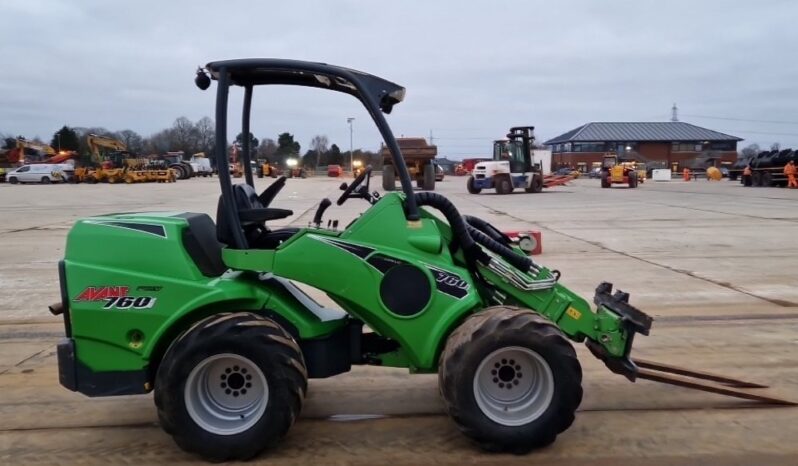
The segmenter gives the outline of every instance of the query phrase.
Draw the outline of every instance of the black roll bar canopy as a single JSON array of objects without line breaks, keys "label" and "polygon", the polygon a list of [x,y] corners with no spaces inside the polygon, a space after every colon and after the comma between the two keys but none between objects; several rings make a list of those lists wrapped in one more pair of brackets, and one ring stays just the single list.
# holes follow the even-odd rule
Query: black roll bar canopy
[{"label": "black roll bar canopy", "polygon": [[254,187],[250,158],[250,119],[253,88],[258,85],[289,85],[313,87],[346,93],[358,98],[372,117],[392,155],[393,163],[398,173],[405,197],[406,219],[412,222],[420,219],[410,177],[399,147],[383,113],[391,113],[393,106],[404,100],[405,88],[382,78],[351,69],[321,63],[282,59],[249,58],[211,62],[197,72],[196,85],[204,90],[211,84],[205,71],[217,82],[216,113],[216,142],[215,155],[227,220],[230,225],[238,225],[231,234],[235,243],[229,246],[239,249],[246,249],[247,245],[234,198],[227,154],[227,109],[229,85],[243,86],[245,91],[242,115],[242,131],[244,138],[241,157],[246,183]]}]

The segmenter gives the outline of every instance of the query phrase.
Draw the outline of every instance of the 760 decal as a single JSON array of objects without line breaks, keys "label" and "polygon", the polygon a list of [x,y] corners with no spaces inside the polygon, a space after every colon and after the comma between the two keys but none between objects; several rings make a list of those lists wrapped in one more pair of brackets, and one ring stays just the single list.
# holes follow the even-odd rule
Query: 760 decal
[{"label": "760 decal", "polygon": [[124,296],[122,297],[115,297],[107,298],[103,308],[108,309],[114,308],[119,309],[148,309],[154,307],[157,298],[144,296],[142,297],[136,297]]},{"label": "760 decal", "polygon": [[[95,286],[87,288],[75,298],[75,301],[94,302],[104,302],[103,309],[147,309],[151,308],[156,304],[157,298],[150,296],[129,296],[130,287],[125,286]],[[144,288],[151,290],[160,289],[160,287],[139,287],[137,290]]]}]

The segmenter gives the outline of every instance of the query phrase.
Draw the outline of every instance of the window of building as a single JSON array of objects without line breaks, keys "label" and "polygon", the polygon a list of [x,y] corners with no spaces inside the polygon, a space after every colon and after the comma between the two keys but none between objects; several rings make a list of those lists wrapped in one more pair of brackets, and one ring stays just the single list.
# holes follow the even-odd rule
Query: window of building
[{"label": "window of building", "polygon": [[729,141],[718,141],[710,143],[710,150],[727,151],[732,151],[736,150],[736,143]]},{"label": "window of building", "polygon": [[702,144],[695,142],[672,142],[672,152],[701,152],[703,149]]},{"label": "window of building", "polygon": [[605,152],[605,144],[602,142],[586,142],[582,143],[573,143],[573,152]]}]

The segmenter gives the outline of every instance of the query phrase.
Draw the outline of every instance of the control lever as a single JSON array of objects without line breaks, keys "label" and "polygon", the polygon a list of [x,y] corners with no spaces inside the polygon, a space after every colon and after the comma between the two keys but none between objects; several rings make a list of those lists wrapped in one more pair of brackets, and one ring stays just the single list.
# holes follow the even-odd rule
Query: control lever
[{"label": "control lever", "polygon": [[323,215],[327,208],[329,208],[332,204],[329,198],[323,198],[314,216],[313,222],[318,229],[320,226],[322,221]]}]

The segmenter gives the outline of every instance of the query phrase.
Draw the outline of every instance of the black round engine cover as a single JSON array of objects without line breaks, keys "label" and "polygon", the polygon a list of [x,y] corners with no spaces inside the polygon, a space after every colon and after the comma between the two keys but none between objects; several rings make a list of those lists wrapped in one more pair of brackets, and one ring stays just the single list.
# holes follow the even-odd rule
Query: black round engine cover
[{"label": "black round engine cover", "polygon": [[420,313],[427,305],[431,297],[431,285],[428,276],[420,269],[410,264],[403,264],[392,267],[385,275],[380,285],[380,296],[383,303],[392,313],[403,316],[410,316]]}]

